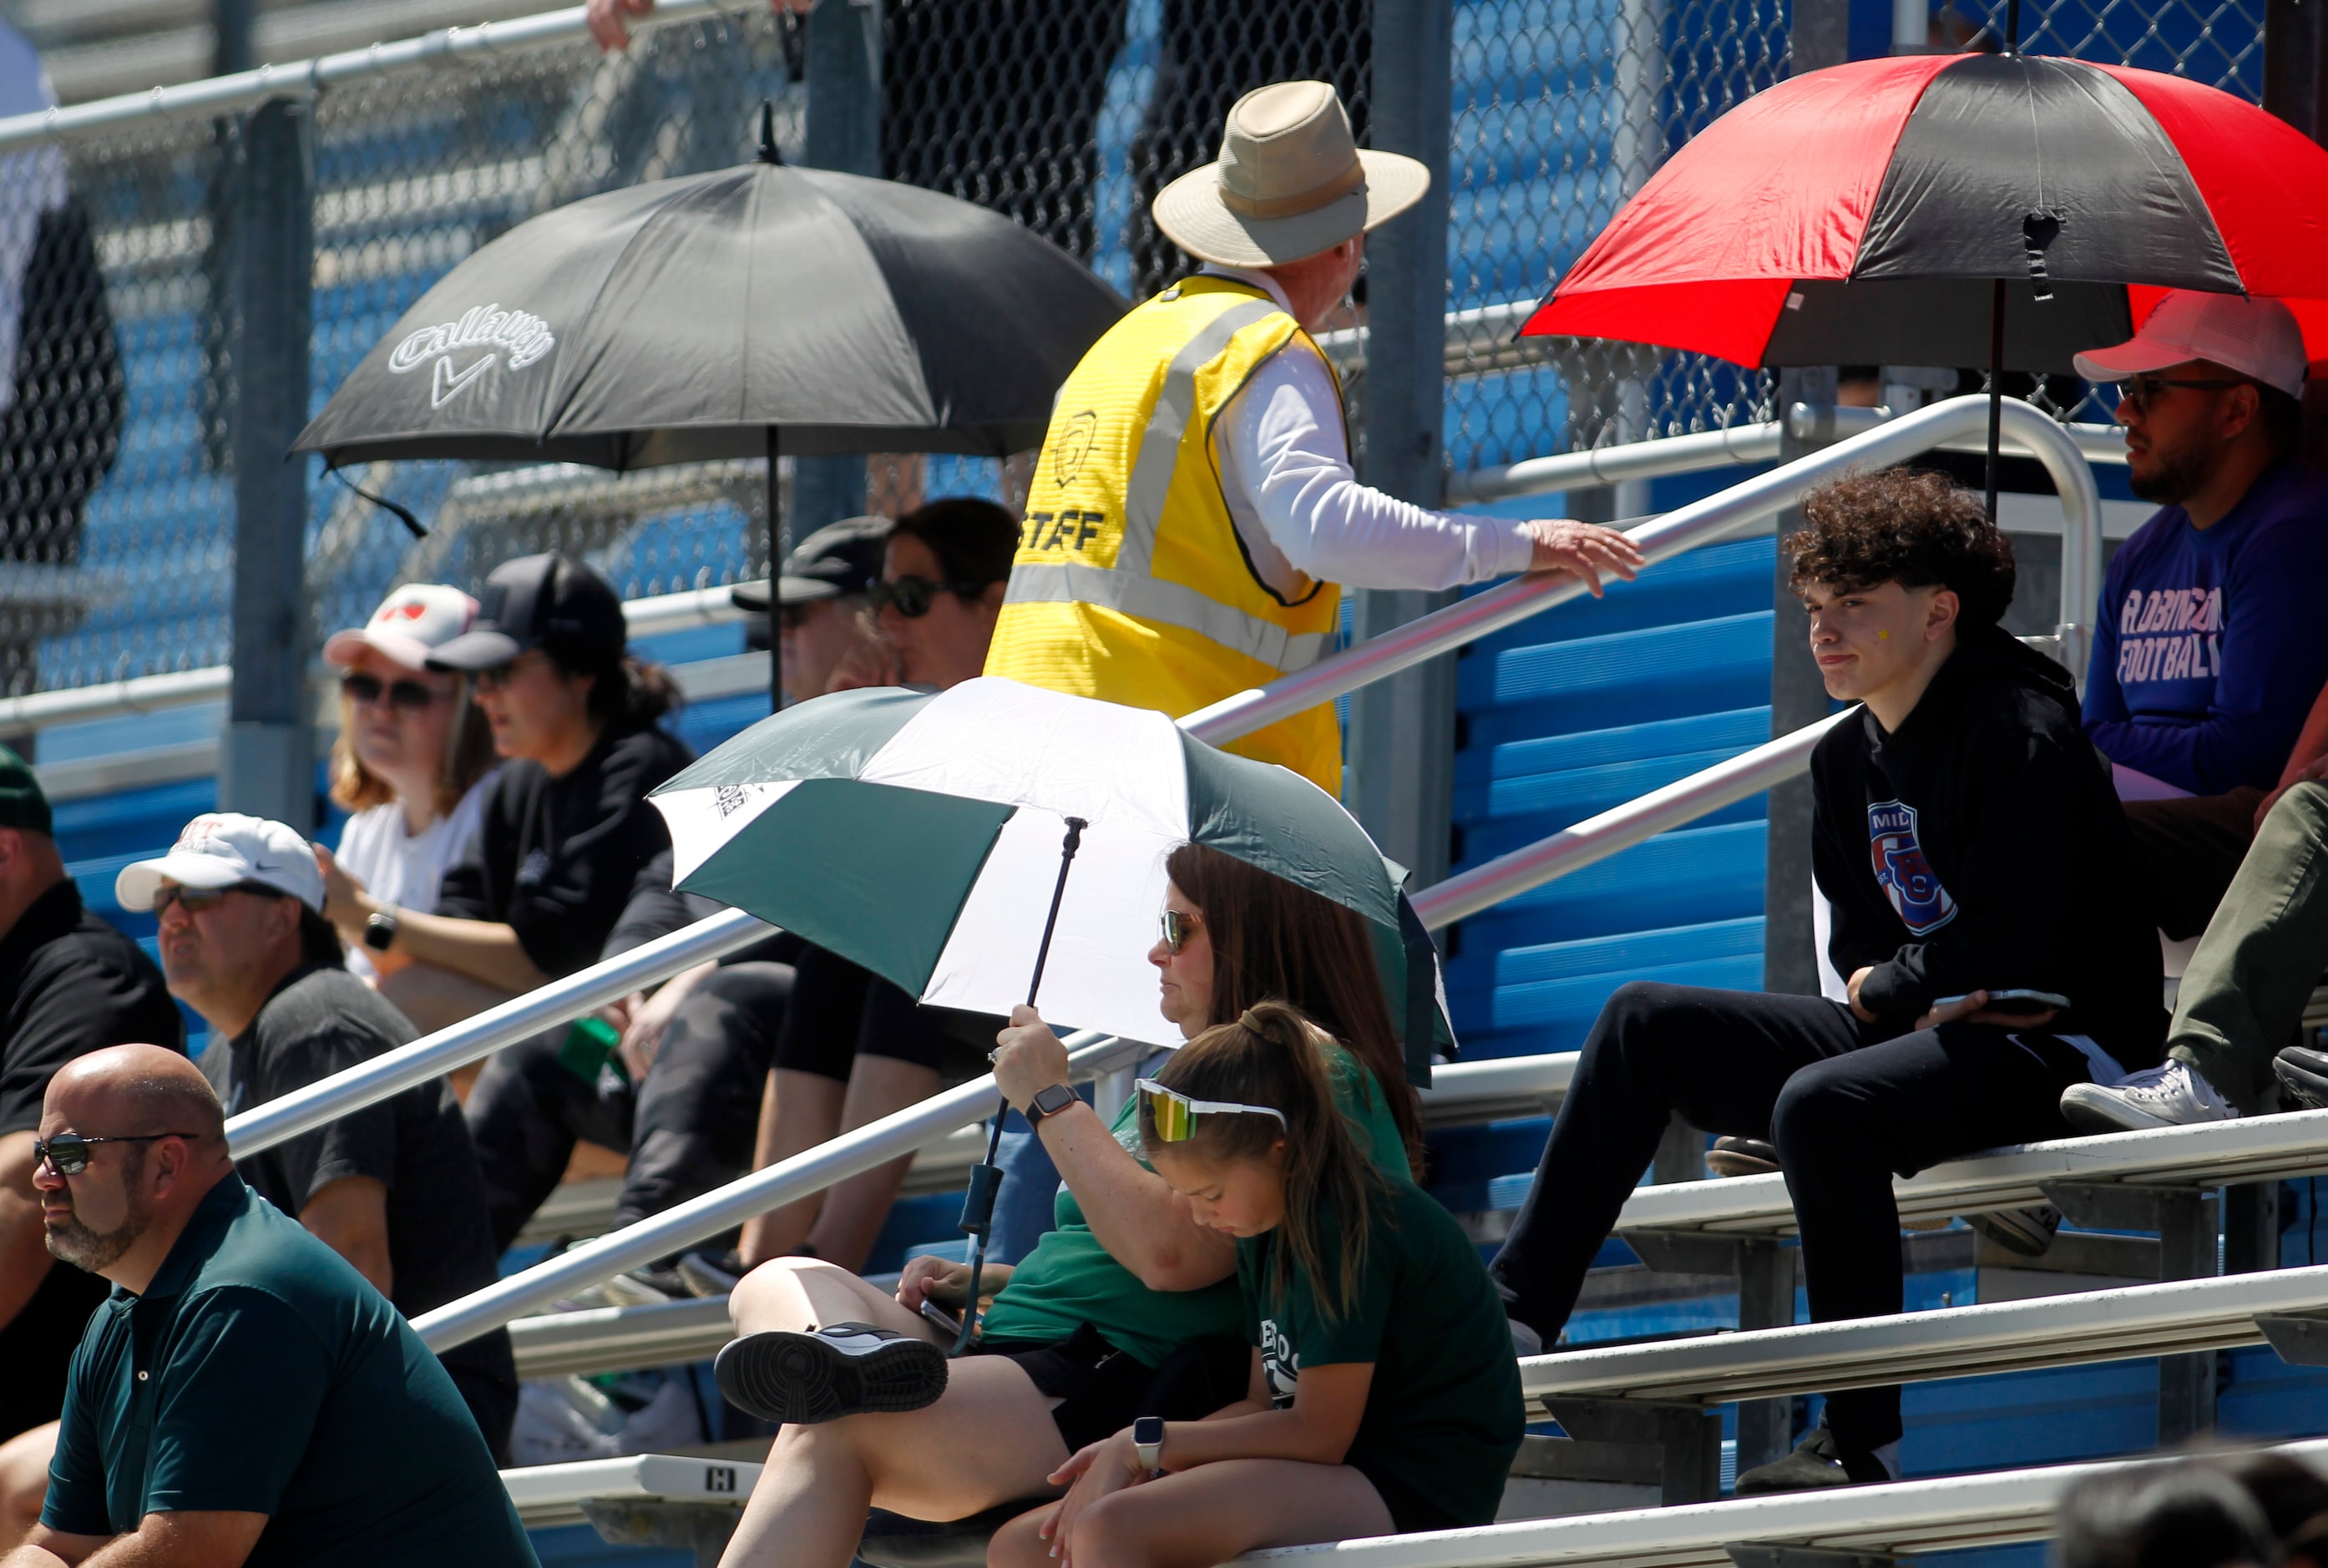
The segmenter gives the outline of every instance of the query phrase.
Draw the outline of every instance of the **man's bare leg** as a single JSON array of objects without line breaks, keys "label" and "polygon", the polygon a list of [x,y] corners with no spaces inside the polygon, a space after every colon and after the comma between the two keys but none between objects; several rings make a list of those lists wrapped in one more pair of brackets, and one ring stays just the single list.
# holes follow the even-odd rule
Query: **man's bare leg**
[{"label": "man's bare leg", "polygon": [[[817,1074],[778,1068],[770,1073],[756,1142],[754,1169],[765,1169],[828,1141],[840,1130],[847,1087],[843,1082]],[[806,1238],[826,1196],[820,1193],[751,1218],[743,1226],[738,1250],[746,1265],[756,1265],[795,1252]]]},{"label": "man's bare leg", "polygon": [[[859,1414],[821,1424],[783,1428],[722,1562],[724,1568],[845,1568],[854,1555],[868,1507],[878,1506],[919,1518],[951,1519],[1048,1490],[1046,1478],[1068,1457],[1049,1413],[1052,1405],[1016,1364],[998,1356],[953,1361],[945,1392],[933,1406],[906,1414]],[[939,1332],[888,1296],[840,1268],[814,1259],[782,1259],[754,1272],[730,1296],[730,1311],[742,1333],[854,1320],[939,1342]]]},{"label": "man's bare leg", "polygon": [[[805,1238],[810,1253],[853,1270],[861,1268],[888,1214],[914,1158],[908,1154],[831,1187]],[[911,1106],[938,1093],[943,1083],[935,1070],[896,1058],[860,1053],[855,1058],[843,1104],[840,1131],[852,1131]]]},{"label": "man's bare leg", "polygon": [[50,1467],[59,1430],[57,1422],[26,1430],[0,1443],[0,1552],[20,1544],[38,1521],[44,1500]]}]

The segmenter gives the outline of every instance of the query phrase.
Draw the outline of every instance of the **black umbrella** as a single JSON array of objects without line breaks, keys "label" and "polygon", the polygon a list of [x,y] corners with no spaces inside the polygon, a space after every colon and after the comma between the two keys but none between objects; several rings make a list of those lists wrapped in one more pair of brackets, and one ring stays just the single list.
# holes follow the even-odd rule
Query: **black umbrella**
[{"label": "black umbrella", "polygon": [[428,291],[350,374],[293,448],[323,453],[329,465],[399,457],[576,463],[619,470],[708,459],[767,456],[771,543],[776,536],[776,455],[924,450],[1001,456],[1040,443],[1056,390],[1086,350],[1127,308],[1122,297],[1064,251],[1008,219],[953,197],[899,183],[779,164],[765,110],[759,162],[603,193],[521,223],[463,261]]}]

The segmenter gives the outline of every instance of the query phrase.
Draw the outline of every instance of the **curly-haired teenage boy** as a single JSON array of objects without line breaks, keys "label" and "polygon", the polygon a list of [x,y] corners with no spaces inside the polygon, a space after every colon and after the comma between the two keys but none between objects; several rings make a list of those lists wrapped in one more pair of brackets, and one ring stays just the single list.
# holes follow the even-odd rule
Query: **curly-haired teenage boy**
[{"label": "curly-haired teenage boy", "polygon": [[[1813,757],[1815,877],[1834,911],[1828,952],[1850,1000],[1632,982],[1614,992],[1590,1034],[1527,1201],[1494,1266],[1519,1339],[1558,1338],[1597,1251],[1676,1112],[1696,1129],[1773,1141],[1797,1212],[1812,1319],[1821,1321],[1901,1312],[1903,1280],[1892,1178],[1987,1147],[2070,1134],[2057,1106],[2064,1086],[2156,1065],[2164,1038],[2159,948],[2130,877],[2127,831],[2105,765],[2081,731],[2077,696],[2068,674],[1998,627],[2015,580],[2012,553],[1974,496],[1934,474],[1893,470],[1841,480],[1805,500],[1806,528],[1787,541],[1813,652],[1830,695],[1864,705],[1822,739]],[[1740,1476],[1740,1493],[1877,1481],[1898,1476],[1899,1389],[1886,1386],[1831,1394],[1825,1421],[1792,1454]],[[2023,1011],[1991,994],[2016,989],[2060,995],[2067,1007]]]}]

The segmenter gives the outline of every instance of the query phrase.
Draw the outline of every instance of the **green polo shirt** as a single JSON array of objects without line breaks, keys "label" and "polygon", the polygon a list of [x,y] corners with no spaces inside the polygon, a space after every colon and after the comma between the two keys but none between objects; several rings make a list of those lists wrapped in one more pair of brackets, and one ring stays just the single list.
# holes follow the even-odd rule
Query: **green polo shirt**
[{"label": "green polo shirt", "polygon": [[246,1568],[404,1568],[427,1561],[509,1568],[539,1566],[481,1435],[444,1369],[391,1305],[327,1246],[230,1174],[202,1199],[143,1296],[117,1288],[93,1315],[73,1359],[42,1523],[61,1533],[103,1536],[132,1533],[148,1512],[239,1511],[270,1516]]}]

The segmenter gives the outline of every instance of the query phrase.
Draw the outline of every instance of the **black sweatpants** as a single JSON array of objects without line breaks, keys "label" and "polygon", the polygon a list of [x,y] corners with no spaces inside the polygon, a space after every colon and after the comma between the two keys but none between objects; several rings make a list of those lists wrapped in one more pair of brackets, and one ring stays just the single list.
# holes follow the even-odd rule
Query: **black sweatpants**
[{"label": "black sweatpants", "polygon": [[615,1222],[625,1225],[736,1178],[749,1171],[763,1091],[793,979],[790,964],[749,962],[725,965],[705,979],[673,1016],[644,1083],[635,1087],[608,1074],[587,1083],[558,1060],[565,1028],[507,1048],[488,1061],[474,1086],[465,1110],[483,1169],[495,1246],[504,1251],[561,1179],[577,1139],[630,1151],[630,1159]]},{"label": "black sweatpants", "polygon": [[[2052,1037],[1964,1022],[1885,1038],[1881,1026],[1861,1024],[1844,1005],[1818,998],[1631,982],[1613,993],[1588,1037],[1530,1192],[1492,1269],[1515,1317],[1553,1341],[1568,1319],[1594,1255],[1650,1160],[1673,1113],[1701,1131],[1774,1141],[1797,1216],[1812,1320],[1824,1321],[1898,1313],[1904,1309],[1899,1220],[1890,1180],[1985,1148],[2070,1134],[2058,1107],[2063,1088],[2090,1077],[2084,1056]],[[1902,1435],[1897,1385],[1830,1394],[1826,1419],[1843,1447],[1867,1453]]]}]

